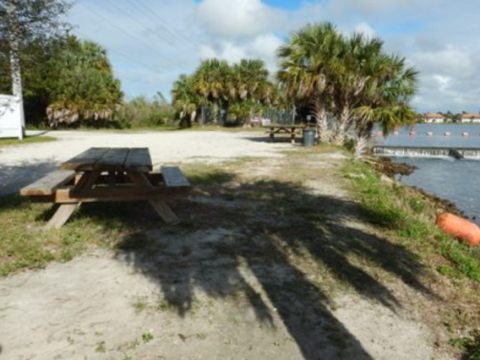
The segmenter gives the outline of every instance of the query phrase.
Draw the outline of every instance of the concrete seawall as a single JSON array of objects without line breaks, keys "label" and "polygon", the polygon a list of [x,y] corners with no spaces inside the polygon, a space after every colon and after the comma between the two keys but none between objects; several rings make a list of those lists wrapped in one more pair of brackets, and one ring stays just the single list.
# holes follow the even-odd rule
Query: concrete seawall
[{"label": "concrete seawall", "polygon": [[447,157],[471,159],[476,160],[480,160],[480,148],[435,147],[421,147],[399,146],[388,146],[378,145],[373,147],[373,153],[378,156],[419,157],[424,157],[443,158]]}]

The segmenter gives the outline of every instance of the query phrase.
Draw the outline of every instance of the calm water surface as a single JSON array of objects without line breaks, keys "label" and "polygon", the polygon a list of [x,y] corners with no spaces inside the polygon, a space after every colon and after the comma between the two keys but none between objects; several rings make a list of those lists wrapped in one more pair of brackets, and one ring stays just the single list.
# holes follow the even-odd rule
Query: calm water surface
[{"label": "calm water surface", "polygon": [[[375,139],[378,144],[394,146],[410,146],[439,147],[480,148],[480,125],[457,125],[451,124],[447,125],[437,124],[419,124],[412,128],[402,128],[397,135],[392,134],[386,138],[378,135]],[[415,131],[415,135],[409,135],[412,129]],[[445,136],[446,131],[450,133],[450,136]],[[468,133],[469,135],[465,137],[462,133]],[[427,135],[428,131],[432,133],[432,136]]]},{"label": "calm water surface", "polygon": [[[476,217],[476,223],[480,224],[480,160],[456,160],[449,158],[442,159],[436,158],[410,158],[395,157],[395,161],[408,163],[418,168],[412,175],[400,177],[400,181],[406,184],[418,187],[426,191],[454,202],[460,210],[470,217]],[[440,125],[420,124],[415,127],[416,135],[412,137],[408,128],[404,128],[396,135],[391,135],[385,139],[377,136],[377,142],[388,145],[407,146],[480,148],[480,125]],[[463,137],[462,132],[469,132],[469,137]],[[426,136],[427,131],[431,131],[434,136]],[[447,131],[452,134],[447,137],[443,135]]]}]

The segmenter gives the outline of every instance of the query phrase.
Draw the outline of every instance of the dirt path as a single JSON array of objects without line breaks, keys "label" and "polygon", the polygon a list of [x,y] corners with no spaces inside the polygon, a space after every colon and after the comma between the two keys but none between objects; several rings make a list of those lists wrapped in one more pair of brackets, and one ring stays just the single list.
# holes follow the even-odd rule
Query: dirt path
[{"label": "dirt path", "polygon": [[[419,280],[414,257],[402,250],[394,247],[361,222],[336,170],[343,160],[341,152],[302,155],[302,166],[297,158],[277,156],[244,164],[236,170],[235,178],[226,183],[203,185],[189,202],[176,205],[183,223],[174,228],[161,226],[137,233],[134,237],[122,239],[117,251],[95,250],[68,263],[55,263],[40,271],[22,273],[0,280],[0,359],[313,359],[443,359],[449,356],[437,354],[434,346],[435,336],[411,305],[429,296]],[[385,264],[381,254],[394,251],[398,260]],[[311,168],[317,169],[313,178]],[[271,149],[283,149],[283,145]]]}]

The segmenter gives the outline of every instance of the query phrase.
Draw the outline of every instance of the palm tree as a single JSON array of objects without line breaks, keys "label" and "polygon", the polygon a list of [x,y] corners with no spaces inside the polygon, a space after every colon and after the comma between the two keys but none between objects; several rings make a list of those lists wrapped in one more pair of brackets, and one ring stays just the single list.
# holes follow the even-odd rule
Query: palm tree
[{"label": "palm tree", "polygon": [[205,102],[211,105],[216,109],[228,110],[228,101],[232,94],[231,89],[233,88],[231,77],[232,76],[230,67],[226,61],[214,59],[210,59],[202,62],[197,69],[193,77],[195,91],[204,98]]},{"label": "palm tree", "polygon": [[339,56],[342,49],[343,37],[331,23],[308,25],[293,35],[288,43],[280,48],[278,54],[282,61],[277,76],[288,96],[294,97],[300,102],[307,103],[311,110],[312,114],[316,119],[320,140],[325,142],[329,141],[327,118],[327,112],[333,107],[332,98],[334,84],[331,77],[337,70],[339,66]]},{"label": "palm tree", "polygon": [[413,124],[416,120],[416,113],[412,110],[408,104],[416,90],[417,73],[412,67],[406,67],[405,59],[397,56],[390,56],[381,54],[376,60],[371,62],[370,76],[366,84],[361,104],[351,111],[355,119],[355,129],[357,140],[357,147],[356,152],[359,156],[363,151],[362,145],[368,142],[373,126],[375,122],[381,126],[384,133],[387,134],[399,126]]},{"label": "palm tree", "polygon": [[342,44],[342,50],[336,71],[332,73],[334,88],[335,105],[334,114],[336,119],[334,133],[332,140],[334,144],[341,145],[344,143],[347,132],[354,122],[352,115],[353,109],[366,100],[366,95],[370,89],[374,91],[374,86],[367,90],[368,84],[374,82],[379,76],[378,69],[373,64],[377,63],[379,59],[383,58],[382,51],[383,42],[378,39],[368,39],[360,34],[354,34],[351,38],[345,39]]},{"label": "palm tree", "polygon": [[252,60],[242,59],[239,63],[234,65],[232,70],[235,81],[235,85],[237,89],[238,98],[242,100],[246,99],[247,97],[251,99],[254,98],[261,100],[266,95],[265,90],[269,82],[268,79],[268,72],[263,61],[259,60]]},{"label": "palm tree", "polygon": [[[396,125],[410,122],[414,118],[408,104],[415,91],[416,71],[405,66],[405,59],[385,54],[383,50],[383,42],[379,39],[368,39],[358,33],[348,37],[339,33],[333,25],[327,23],[307,26],[293,35],[288,44],[280,48],[279,55],[282,60],[281,68],[277,75],[285,92],[299,104],[306,104],[310,105],[317,122],[320,140],[342,145],[350,130],[355,130],[357,138],[365,140],[367,135],[371,132],[374,122],[378,121],[387,130]],[[332,115],[334,127],[330,130],[327,121],[327,114]],[[333,130],[333,137],[329,134]]]},{"label": "palm tree", "polygon": [[200,105],[200,100],[195,91],[194,85],[194,81],[193,77],[182,74],[177,81],[174,82],[172,90],[172,99],[174,107],[179,114],[180,121],[183,122],[188,115],[188,125],[190,125],[195,121],[197,110]]}]

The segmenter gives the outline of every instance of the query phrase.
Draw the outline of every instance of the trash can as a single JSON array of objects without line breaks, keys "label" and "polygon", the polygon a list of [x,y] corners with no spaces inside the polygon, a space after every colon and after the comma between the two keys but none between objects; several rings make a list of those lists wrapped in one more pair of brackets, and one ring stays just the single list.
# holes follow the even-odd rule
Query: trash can
[{"label": "trash can", "polygon": [[315,138],[316,132],[314,128],[305,128],[303,131],[303,145],[306,147],[311,147],[315,145]]}]

